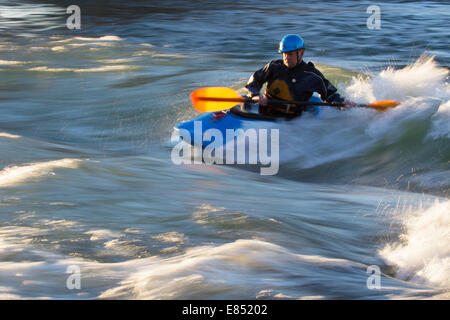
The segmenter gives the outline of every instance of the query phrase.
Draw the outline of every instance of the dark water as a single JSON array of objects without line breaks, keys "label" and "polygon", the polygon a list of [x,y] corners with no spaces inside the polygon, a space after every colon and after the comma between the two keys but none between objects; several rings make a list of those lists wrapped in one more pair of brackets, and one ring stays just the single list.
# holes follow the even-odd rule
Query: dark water
[{"label": "dark water", "polygon": [[[77,1],[81,11],[81,30],[69,30],[66,26],[68,2],[60,1],[0,1],[0,288],[0,298],[7,298],[244,299],[350,299],[449,298],[449,250],[450,112],[448,72],[450,61],[448,21],[450,14],[448,2],[377,2],[381,12],[381,28],[372,30],[367,25],[369,2],[337,1],[330,2],[246,1]],[[313,61],[347,98],[363,103],[384,99],[398,99],[401,105],[384,114],[366,108],[343,111],[324,108],[319,119],[303,118],[273,125],[280,131],[280,170],[276,176],[261,176],[258,169],[221,165],[176,165],[172,162],[170,141],[173,125],[200,115],[190,106],[189,93],[204,86],[223,86],[241,90],[252,72],[277,57],[277,43],[286,33],[301,33],[306,43],[305,60]],[[81,288],[70,289],[66,282],[74,265],[81,273]],[[381,271],[380,288],[371,289],[369,283],[373,265]]]}]

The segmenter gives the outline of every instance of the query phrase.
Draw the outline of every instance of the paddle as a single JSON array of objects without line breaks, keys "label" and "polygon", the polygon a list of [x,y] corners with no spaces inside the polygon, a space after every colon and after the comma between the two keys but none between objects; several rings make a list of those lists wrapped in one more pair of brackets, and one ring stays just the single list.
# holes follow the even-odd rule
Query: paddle
[{"label": "paddle", "polygon": [[[192,103],[195,109],[200,112],[212,112],[224,110],[234,107],[237,103],[248,102],[252,99],[243,97],[233,89],[222,87],[207,87],[193,91],[190,96]],[[325,106],[340,107],[346,104],[342,104],[323,102],[299,101],[269,100],[269,105],[280,105],[293,104],[301,106],[307,106],[311,105],[320,106]],[[360,104],[354,105],[358,107],[371,108],[381,112],[385,112],[390,108],[397,106],[399,102],[392,100],[381,100],[368,104]]]}]

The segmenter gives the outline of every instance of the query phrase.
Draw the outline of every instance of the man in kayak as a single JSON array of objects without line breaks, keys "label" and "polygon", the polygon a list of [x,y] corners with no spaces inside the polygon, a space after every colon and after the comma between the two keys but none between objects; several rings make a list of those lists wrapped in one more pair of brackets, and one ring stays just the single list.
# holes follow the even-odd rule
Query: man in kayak
[{"label": "man in kayak", "polygon": [[[308,101],[312,96],[314,92],[318,93],[324,101],[336,103],[347,103],[347,101],[337,93],[337,89],[327,80],[319,70],[317,70],[312,62],[305,63],[302,58],[305,50],[304,40],[299,35],[286,35],[281,41],[279,45],[279,53],[282,53],[283,59],[271,61],[251,76],[245,88],[246,88],[251,98],[260,105],[260,112],[264,114],[277,115],[289,115],[293,116],[300,115],[304,108],[293,105],[286,107],[267,106],[270,99]],[[267,89],[263,95],[259,94],[264,83],[267,83]]]}]

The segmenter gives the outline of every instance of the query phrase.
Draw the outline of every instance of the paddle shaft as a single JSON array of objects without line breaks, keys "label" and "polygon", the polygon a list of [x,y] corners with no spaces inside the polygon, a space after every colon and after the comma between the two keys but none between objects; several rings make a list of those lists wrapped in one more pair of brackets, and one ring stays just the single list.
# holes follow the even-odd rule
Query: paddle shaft
[{"label": "paddle shaft", "polygon": [[[340,107],[346,105],[343,103],[339,103],[317,102],[310,101],[280,100],[269,100],[268,103],[270,105],[280,105],[293,104],[301,106],[329,106]],[[209,97],[198,97],[197,99],[201,101],[214,101],[237,102],[251,102],[253,101],[249,98],[241,97],[243,98],[231,98]]]},{"label": "paddle shaft", "polygon": [[[204,88],[198,89],[191,93],[190,97],[193,105],[196,110],[202,112],[212,112],[226,110],[232,108],[236,103],[251,102],[257,103],[250,98],[241,96],[239,93],[232,89],[223,87],[208,87]],[[337,108],[347,106],[345,103],[321,102],[288,100],[269,100],[267,103],[268,106],[281,106],[289,108],[289,105],[308,106],[329,106]],[[398,101],[392,100],[381,100],[368,104],[357,104],[349,103],[348,107],[352,107],[371,108],[381,112],[386,112],[389,108],[393,108],[400,104]]]}]

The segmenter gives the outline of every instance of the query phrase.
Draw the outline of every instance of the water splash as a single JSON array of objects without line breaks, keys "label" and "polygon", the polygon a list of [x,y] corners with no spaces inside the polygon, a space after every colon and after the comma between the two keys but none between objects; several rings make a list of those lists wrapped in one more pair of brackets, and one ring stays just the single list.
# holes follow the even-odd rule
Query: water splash
[{"label": "water splash", "polygon": [[407,212],[399,217],[401,220],[405,230],[399,237],[397,241],[386,245],[379,253],[386,263],[397,268],[396,277],[401,279],[431,286],[435,288],[450,289],[450,201],[441,202],[437,200],[430,208],[416,210],[409,208]]},{"label": "water splash", "polygon": [[0,187],[9,187],[14,186],[27,181],[31,179],[39,178],[43,176],[47,175],[51,173],[53,169],[62,168],[77,168],[83,160],[75,159],[63,159],[59,160],[51,161],[46,162],[36,163],[23,166],[14,166],[5,168],[0,171]]},{"label": "water splash", "polygon": [[[443,195],[448,194],[448,164],[450,128],[450,87],[447,81],[449,70],[438,65],[433,57],[422,56],[415,63],[398,70],[388,68],[371,77],[367,76],[354,77],[349,86],[344,89],[346,97],[360,103],[366,103],[384,99],[395,99],[401,101],[400,105],[387,112],[383,113],[370,109],[354,108],[344,112],[324,107],[318,119],[303,117],[282,126],[280,135],[281,149],[280,159],[288,164],[288,175],[292,177],[292,170],[296,171],[302,179],[307,176],[318,179],[324,177],[337,179],[339,183],[347,183],[351,181],[370,185],[397,186],[409,190],[413,181],[415,191],[430,191]],[[408,181],[397,182],[398,177],[407,177]]]},{"label": "water splash", "polygon": [[446,68],[440,67],[435,60],[434,56],[422,55],[416,62],[401,69],[396,70],[393,67],[389,67],[378,74],[373,76],[361,75],[357,77],[353,77],[351,85],[346,88],[345,92],[347,97],[359,103],[369,103],[377,100],[394,99],[402,101],[412,97],[433,97],[437,98],[448,99],[449,87],[445,81],[450,71]]}]

